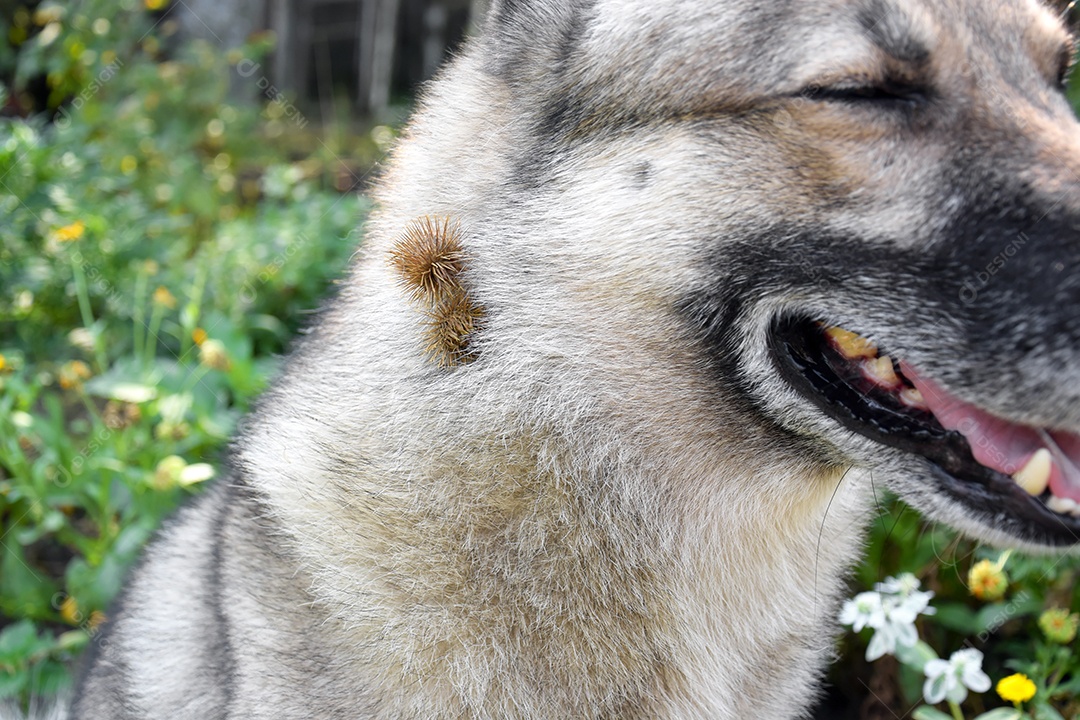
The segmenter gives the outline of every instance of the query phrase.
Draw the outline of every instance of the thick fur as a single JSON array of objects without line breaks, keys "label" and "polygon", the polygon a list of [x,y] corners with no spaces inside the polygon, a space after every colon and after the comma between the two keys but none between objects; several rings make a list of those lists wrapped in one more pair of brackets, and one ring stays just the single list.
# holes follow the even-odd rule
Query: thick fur
[{"label": "thick fur", "polygon": [[[988,540],[1036,546],[1040,540],[938,492],[926,462],[845,431],[783,381],[767,348],[772,319],[791,311],[855,329],[916,363],[961,397],[1022,422],[1080,428],[1079,192],[1080,129],[1054,83],[1067,37],[1054,12],[1032,0],[840,0],[762,3],[745,0],[507,0],[494,7],[486,29],[429,89],[377,193],[379,209],[348,279],[239,434],[229,475],[169,522],[137,567],[81,682],[73,716],[87,720],[218,718],[794,718],[808,708],[833,644],[837,607],[873,508],[872,481],[891,487],[925,512]],[[480,319],[468,341],[470,363],[432,362],[424,314],[390,259],[404,232],[430,217],[451,218],[461,246],[460,281]],[[921,89],[918,102],[837,99],[819,89],[890,82],[897,76]],[[965,283],[1022,231],[1029,241],[972,305],[963,301]]]}]

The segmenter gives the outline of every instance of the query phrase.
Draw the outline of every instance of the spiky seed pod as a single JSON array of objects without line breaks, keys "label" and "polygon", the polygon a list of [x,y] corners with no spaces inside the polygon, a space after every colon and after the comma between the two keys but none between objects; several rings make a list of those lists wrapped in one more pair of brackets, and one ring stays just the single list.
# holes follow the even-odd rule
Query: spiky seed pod
[{"label": "spiky seed pod", "polygon": [[477,356],[470,346],[470,340],[484,314],[483,309],[474,303],[461,279],[465,266],[461,225],[449,216],[424,216],[410,223],[389,254],[389,260],[414,302],[422,308],[426,319],[424,324],[425,352],[430,359],[441,367],[447,368],[470,362]]},{"label": "spiky seed pod", "polygon": [[475,304],[464,289],[460,289],[450,294],[444,296],[440,302],[427,312],[427,318],[425,335],[427,342],[425,351],[428,356],[441,367],[450,367],[471,362],[476,359],[476,353],[470,346],[470,340],[484,316],[483,309]]},{"label": "spiky seed pod", "polygon": [[460,224],[448,216],[435,217],[425,216],[410,222],[389,255],[390,262],[400,276],[403,284],[411,293],[414,299],[434,308],[445,298],[462,289],[459,277],[464,268],[464,262]]}]

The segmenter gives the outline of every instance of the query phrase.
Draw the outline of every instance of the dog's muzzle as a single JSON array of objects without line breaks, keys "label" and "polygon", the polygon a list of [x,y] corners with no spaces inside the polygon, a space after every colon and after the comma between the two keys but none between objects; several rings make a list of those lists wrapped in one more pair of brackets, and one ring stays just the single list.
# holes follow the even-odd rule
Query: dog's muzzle
[{"label": "dog's muzzle", "polygon": [[786,318],[777,320],[772,336],[773,350],[783,375],[797,390],[843,426],[877,442],[928,459],[940,489],[960,503],[988,516],[1009,516],[1010,525],[1025,527],[1029,536],[1057,545],[1075,545],[1080,537],[1080,435],[1059,429],[1025,426],[994,415],[956,397],[907,362],[890,357],[865,338],[843,329],[805,320]]}]

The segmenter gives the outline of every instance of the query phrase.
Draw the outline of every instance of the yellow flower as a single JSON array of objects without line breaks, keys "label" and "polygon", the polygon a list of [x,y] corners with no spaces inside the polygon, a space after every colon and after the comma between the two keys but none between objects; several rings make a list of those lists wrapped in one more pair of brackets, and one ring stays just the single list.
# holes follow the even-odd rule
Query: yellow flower
[{"label": "yellow flower", "polygon": [[67,596],[61,604],[59,611],[62,618],[71,625],[76,625],[83,619],[76,600],[72,596]]},{"label": "yellow flower", "polygon": [[132,403],[109,400],[102,411],[102,419],[107,428],[114,430],[120,430],[131,426],[138,422],[142,416],[139,406]]},{"label": "yellow flower", "polygon": [[173,454],[162,459],[157,465],[151,482],[154,488],[159,490],[164,491],[176,486],[179,481],[180,475],[187,466],[186,460]]},{"label": "yellow flower", "polygon": [[55,236],[58,241],[63,242],[71,242],[77,240],[83,236],[85,231],[85,223],[81,220],[60,228],[55,231]]},{"label": "yellow flower", "polygon": [[1017,673],[1002,679],[998,683],[996,687],[997,694],[1004,700],[1016,704],[1028,701],[1035,695],[1036,687],[1034,683],[1024,674]]},{"label": "yellow flower", "polygon": [[225,371],[229,369],[231,363],[225,347],[221,341],[213,339],[205,339],[200,345],[199,359],[201,364],[212,369]]},{"label": "yellow flower", "polygon": [[107,618],[101,611],[93,610],[87,623],[89,632],[93,632],[105,622]]},{"label": "yellow flower", "polygon": [[192,337],[193,341],[197,346],[201,346],[206,340],[208,336],[206,331],[202,328],[196,327],[192,332]]},{"label": "yellow flower", "polygon": [[155,428],[155,437],[162,439],[181,440],[187,437],[190,432],[190,425],[186,422],[175,422],[166,420],[159,423]]},{"label": "yellow flower", "polygon": [[153,293],[153,302],[167,308],[172,309],[176,307],[177,301],[176,299],[168,289],[163,286],[159,286]]},{"label": "yellow flower", "polygon": [[162,9],[167,4],[167,0],[144,0],[144,4],[146,8],[151,11],[156,11]]},{"label": "yellow flower", "polygon": [[968,586],[972,595],[981,600],[990,602],[1000,600],[1005,594],[1009,581],[1008,577],[999,564],[992,563],[988,560],[982,560],[971,567],[968,577]]},{"label": "yellow flower", "polygon": [[0,372],[3,372],[7,367],[7,363],[6,359],[4,355],[0,354]]},{"label": "yellow flower", "polygon": [[1075,639],[1080,621],[1080,615],[1070,614],[1068,610],[1059,608],[1044,611],[1038,620],[1039,626],[1047,638],[1053,642],[1064,644],[1069,644]]},{"label": "yellow flower", "polygon": [[81,382],[91,377],[93,373],[87,364],[79,360],[75,360],[67,363],[59,369],[59,383],[62,389],[71,389],[81,387]]}]

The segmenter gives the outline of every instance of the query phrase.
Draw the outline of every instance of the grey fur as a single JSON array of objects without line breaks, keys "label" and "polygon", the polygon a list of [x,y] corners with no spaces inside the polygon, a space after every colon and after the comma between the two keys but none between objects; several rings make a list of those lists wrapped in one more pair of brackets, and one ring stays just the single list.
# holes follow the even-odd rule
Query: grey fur
[{"label": "grey fur", "polygon": [[[304,339],[237,439],[230,474],[167,524],[132,575],[82,681],[73,716],[82,720],[259,718],[794,718],[806,711],[832,648],[836,611],[872,509],[870,473],[927,513],[991,541],[1035,547],[1045,543],[1020,525],[958,502],[943,492],[925,461],[847,431],[784,381],[768,348],[771,324],[781,313],[798,313],[857,330],[930,371],[956,394],[1016,420],[1076,430],[1080,426],[1078,246],[1080,134],[1065,99],[1052,88],[1053,62],[1065,37],[1053,14],[1031,0],[831,0],[819,3],[692,0],[508,0],[497,5],[486,29],[429,90],[381,186],[365,245],[338,298]],[[405,227],[427,214],[459,220],[468,262],[463,281],[485,314],[470,364],[441,369],[424,357],[423,319],[385,258]],[[1022,230],[1033,243],[968,305],[964,283]],[[920,98],[843,99],[851,85],[892,83],[885,72],[919,88]]]}]

